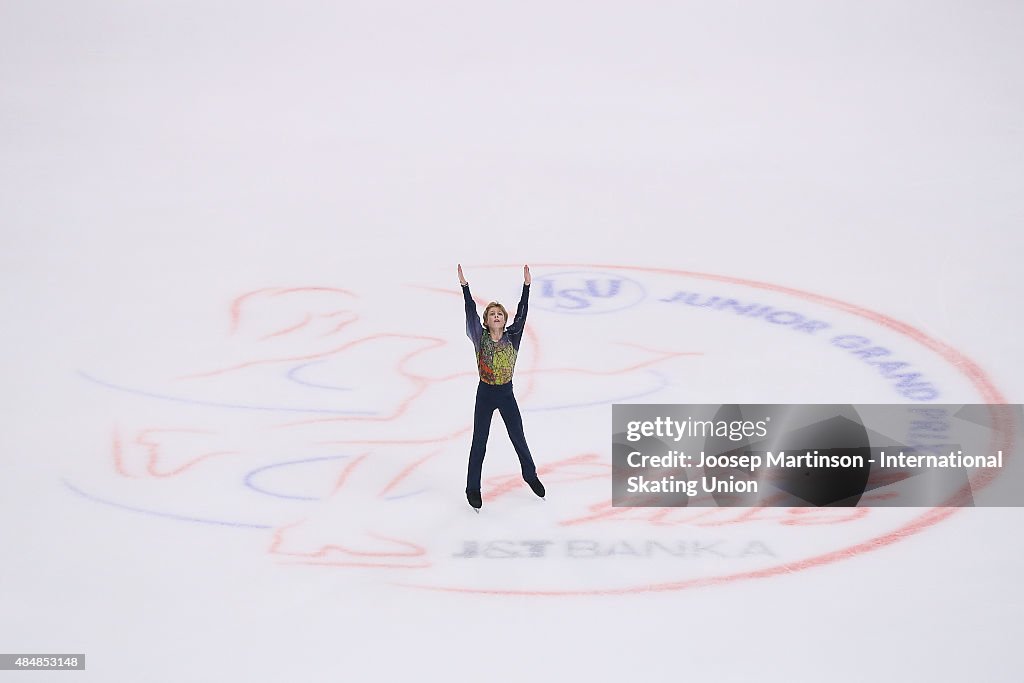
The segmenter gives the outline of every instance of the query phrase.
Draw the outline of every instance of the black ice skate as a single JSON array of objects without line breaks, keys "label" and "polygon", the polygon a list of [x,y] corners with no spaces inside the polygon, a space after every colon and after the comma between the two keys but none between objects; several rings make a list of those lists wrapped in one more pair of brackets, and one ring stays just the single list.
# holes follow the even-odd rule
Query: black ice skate
[{"label": "black ice skate", "polygon": [[537,477],[533,479],[527,479],[526,481],[534,493],[539,497],[546,500],[545,496],[546,494],[545,487]]},{"label": "black ice skate", "polygon": [[468,491],[466,492],[468,503],[474,508],[475,512],[479,513],[479,510],[482,506],[481,491]]}]

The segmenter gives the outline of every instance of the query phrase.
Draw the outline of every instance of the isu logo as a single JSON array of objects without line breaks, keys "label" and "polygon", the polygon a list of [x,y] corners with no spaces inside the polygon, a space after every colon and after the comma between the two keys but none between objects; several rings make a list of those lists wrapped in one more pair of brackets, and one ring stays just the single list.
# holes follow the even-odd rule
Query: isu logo
[{"label": "isu logo", "polygon": [[633,306],[641,302],[647,296],[644,288],[638,281],[625,277],[622,273],[599,271],[575,271],[554,273],[538,279],[533,305],[557,313],[592,315],[612,312]]}]

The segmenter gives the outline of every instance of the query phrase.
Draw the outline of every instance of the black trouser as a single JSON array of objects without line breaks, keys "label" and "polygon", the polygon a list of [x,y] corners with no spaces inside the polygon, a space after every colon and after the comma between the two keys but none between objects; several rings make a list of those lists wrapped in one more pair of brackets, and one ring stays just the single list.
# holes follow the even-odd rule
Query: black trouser
[{"label": "black trouser", "polygon": [[480,381],[476,395],[473,436],[469,459],[467,483],[467,491],[480,491],[481,473],[493,412],[497,408],[505,424],[512,443],[519,458],[523,477],[528,480],[536,478],[536,468],[527,445],[523,429],[521,414],[513,393],[512,382],[499,385],[493,385]]}]

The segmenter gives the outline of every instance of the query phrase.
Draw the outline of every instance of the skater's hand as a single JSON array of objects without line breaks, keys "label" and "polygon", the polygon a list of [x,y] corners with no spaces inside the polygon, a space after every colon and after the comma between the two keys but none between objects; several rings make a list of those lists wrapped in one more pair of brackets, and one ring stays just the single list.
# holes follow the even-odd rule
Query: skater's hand
[{"label": "skater's hand", "polygon": [[530,270],[528,265],[524,265],[524,283],[528,285],[531,284],[531,277]]},{"label": "skater's hand", "polygon": [[458,266],[458,275],[460,282],[461,285],[466,285],[467,281],[464,276],[461,265],[460,263]]}]

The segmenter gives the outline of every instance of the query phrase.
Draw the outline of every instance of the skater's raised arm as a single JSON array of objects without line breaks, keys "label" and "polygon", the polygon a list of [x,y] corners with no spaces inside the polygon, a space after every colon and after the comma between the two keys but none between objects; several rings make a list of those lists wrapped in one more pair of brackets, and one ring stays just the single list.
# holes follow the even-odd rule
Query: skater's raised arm
[{"label": "skater's raised arm", "polygon": [[458,269],[458,274],[464,297],[466,328],[466,333],[469,338],[475,342],[479,339],[481,333],[482,327],[477,316],[477,312],[476,305],[472,297],[468,283],[465,278],[460,263]]},{"label": "skater's raised arm", "polygon": [[528,265],[524,267],[524,282],[520,300],[516,312],[513,322],[505,329],[509,335],[517,349],[524,328],[528,310],[528,302],[530,286],[532,281]]}]

